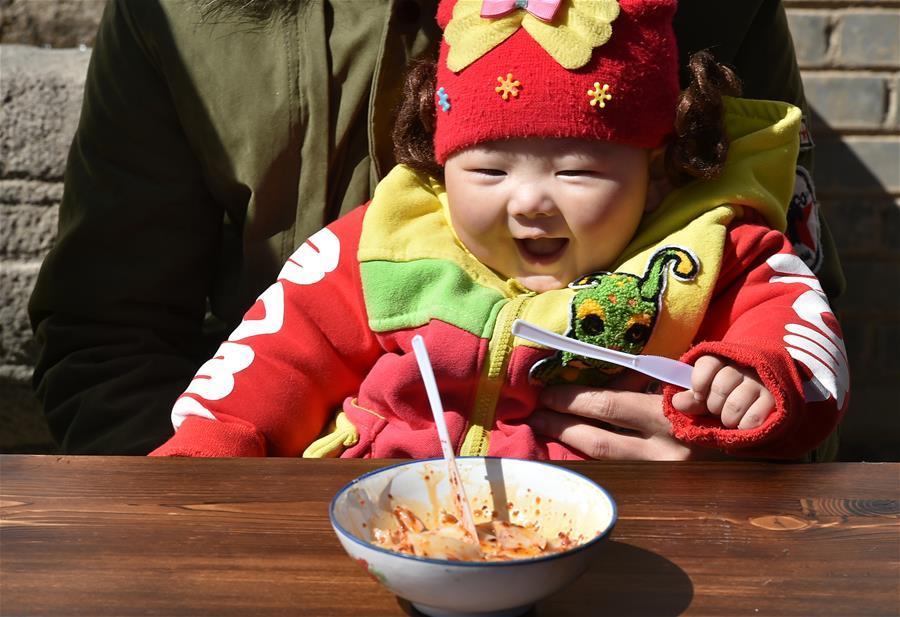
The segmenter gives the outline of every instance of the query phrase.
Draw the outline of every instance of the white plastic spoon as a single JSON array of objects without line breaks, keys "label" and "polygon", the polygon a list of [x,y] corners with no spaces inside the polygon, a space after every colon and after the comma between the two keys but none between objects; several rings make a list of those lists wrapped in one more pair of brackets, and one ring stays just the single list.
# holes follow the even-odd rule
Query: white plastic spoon
[{"label": "white plastic spoon", "polygon": [[444,411],[429,356],[423,338],[419,335],[415,335],[412,339],[412,346],[422,376],[437,429],[442,451],[449,470],[449,479],[459,520],[473,543],[479,547],[478,538],[473,515],[463,487],[453,451],[449,439],[448,431],[444,417]]},{"label": "white plastic spoon", "polygon": [[674,359],[653,355],[635,355],[590,344],[558,334],[522,320],[514,320],[511,330],[514,335],[550,348],[560,350],[626,367],[671,384],[677,385],[686,389],[691,389],[691,378],[692,366]]}]

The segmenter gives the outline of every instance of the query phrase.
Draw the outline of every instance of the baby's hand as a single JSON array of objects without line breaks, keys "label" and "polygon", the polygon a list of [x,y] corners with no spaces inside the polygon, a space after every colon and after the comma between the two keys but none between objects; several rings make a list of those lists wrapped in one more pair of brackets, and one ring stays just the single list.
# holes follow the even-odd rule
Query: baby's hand
[{"label": "baby's hand", "polygon": [[716,356],[702,356],[695,362],[691,377],[692,389],[675,394],[672,398],[672,405],[679,411],[690,414],[710,413],[719,416],[723,425],[728,428],[749,429],[759,427],[772,412],[775,406],[774,397],[762,383],[754,370],[746,368],[731,366]]}]

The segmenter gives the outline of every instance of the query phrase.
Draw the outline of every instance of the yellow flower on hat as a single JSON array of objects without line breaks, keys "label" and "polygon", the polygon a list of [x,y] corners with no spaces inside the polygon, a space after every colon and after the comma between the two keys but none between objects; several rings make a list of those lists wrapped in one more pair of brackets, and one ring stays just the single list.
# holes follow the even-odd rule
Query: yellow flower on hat
[{"label": "yellow flower on hat", "polygon": [[619,15],[619,6],[616,0],[564,0],[550,23],[531,14],[524,8],[517,8],[499,18],[485,18],[481,16],[482,0],[459,0],[454,7],[452,17],[444,32],[444,38],[450,49],[447,62],[448,68],[455,73],[460,71],[511,36],[521,27],[565,69],[575,69],[585,65],[590,59],[594,48],[601,46],[608,41],[612,33],[611,22]]}]

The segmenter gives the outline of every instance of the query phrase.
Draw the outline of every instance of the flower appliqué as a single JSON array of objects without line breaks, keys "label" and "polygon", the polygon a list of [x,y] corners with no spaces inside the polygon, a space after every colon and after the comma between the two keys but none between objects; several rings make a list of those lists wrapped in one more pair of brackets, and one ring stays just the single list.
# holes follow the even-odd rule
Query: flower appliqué
[{"label": "flower appliqu\u00e9", "polygon": [[619,14],[619,3],[615,0],[564,0],[554,14],[551,22],[545,21],[518,4],[509,12],[499,17],[486,18],[481,16],[482,0],[458,0],[454,7],[452,17],[444,32],[444,38],[450,49],[447,59],[447,67],[454,72],[459,72],[511,36],[521,27],[557,62],[565,69],[574,69],[584,66],[590,59],[594,49],[606,43],[612,35],[612,22]]},{"label": "flower appliqu\u00e9", "polygon": [[511,73],[507,73],[506,78],[498,75],[497,79],[500,84],[499,86],[495,87],[495,92],[499,93],[504,100],[508,100],[510,96],[517,97],[519,92],[519,88],[521,84],[518,80],[514,80]]},{"label": "flower appliqu\u00e9", "polygon": [[443,112],[448,112],[451,107],[449,99],[449,96],[446,92],[444,87],[442,87],[437,90],[436,94],[438,98],[438,104],[441,108]]},{"label": "flower appliqu\u00e9", "polygon": [[609,92],[610,85],[604,83],[601,88],[600,82],[595,82],[592,89],[587,90],[588,96],[592,97],[590,101],[590,105],[595,107],[604,108],[607,100],[611,100],[612,96]]}]

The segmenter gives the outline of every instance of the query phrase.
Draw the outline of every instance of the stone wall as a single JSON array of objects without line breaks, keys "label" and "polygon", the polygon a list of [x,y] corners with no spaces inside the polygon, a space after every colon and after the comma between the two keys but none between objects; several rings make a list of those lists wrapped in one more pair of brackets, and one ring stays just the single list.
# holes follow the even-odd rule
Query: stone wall
[{"label": "stone wall", "polygon": [[[817,159],[815,173],[817,193],[835,237],[848,279],[848,290],[836,307],[844,327],[853,381],[850,411],[842,428],[842,458],[846,460],[900,460],[900,287],[900,115],[897,102],[900,80],[900,2],[893,0],[785,0],[812,112],[812,129]],[[36,352],[25,313],[27,298],[42,257],[53,242],[66,149],[76,125],[85,71],[90,47],[104,0],[0,0],[3,11],[0,49],[0,255],[0,451],[49,451],[53,448],[28,383]]]},{"label": "stone wall", "polygon": [[0,0],[0,41],[4,44],[22,44],[60,48],[70,48],[82,45],[92,46],[97,25],[106,0]]},{"label": "stone wall", "polygon": [[36,353],[26,312],[27,301],[43,256],[51,246],[55,235],[58,205],[62,195],[62,181],[67,150],[78,119],[84,79],[90,52],[77,49],[47,49],[31,46],[2,44],[0,48],[0,98],[3,102],[0,111],[0,298],[0,451],[46,451],[51,448],[51,441],[30,389],[30,376]]}]

